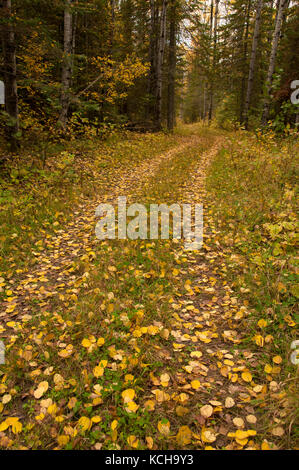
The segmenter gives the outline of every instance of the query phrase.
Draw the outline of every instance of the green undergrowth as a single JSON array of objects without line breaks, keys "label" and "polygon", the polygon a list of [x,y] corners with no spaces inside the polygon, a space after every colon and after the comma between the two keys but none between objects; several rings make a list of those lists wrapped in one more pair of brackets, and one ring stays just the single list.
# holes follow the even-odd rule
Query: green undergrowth
[{"label": "green undergrowth", "polygon": [[[225,247],[228,271],[232,284],[242,297],[246,298],[251,308],[252,314],[248,321],[248,341],[254,345],[257,352],[262,355],[265,371],[261,369],[261,377],[266,370],[268,382],[275,381],[277,372],[281,372],[288,393],[281,394],[282,406],[286,408],[286,418],[290,432],[298,437],[298,393],[297,366],[293,364],[290,359],[292,341],[296,339],[296,329],[299,320],[298,309],[298,226],[296,208],[296,200],[298,196],[298,143],[293,136],[278,140],[271,134],[253,136],[239,131],[228,139],[225,147],[219,152],[210,169],[208,180],[208,187],[213,207],[213,216]],[[276,365],[271,360],[276,354],[283,358],[282,364]],[[275,404],[268,403],[270,408]]]}]

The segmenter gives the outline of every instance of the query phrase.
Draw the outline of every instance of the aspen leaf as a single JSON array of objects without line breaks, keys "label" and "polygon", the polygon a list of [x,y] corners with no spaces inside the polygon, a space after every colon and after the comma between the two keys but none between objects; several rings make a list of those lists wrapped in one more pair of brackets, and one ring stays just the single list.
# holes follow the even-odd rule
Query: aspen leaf
[{"label": "aspen leaf", "polygon": [[233,419],[233,422],[236,427],[242,428],[244,425],[244,420],[241,418],[240,418],[237,417]]},{"label": "aspen leaf", "polygon": [[38,386],[38,387],[34,392],[34,397],[37,399],[41,398],[48,389],[48,385],[49,386],[47,381],[42,381]]},{"label": "aspen leaf", "polygon": [[181,393],[178,397],[178,398],[181,403],[183,403],[189,399],[189,396],[185,393]]},{"label": "aspen leaf", "polygon": [[6,419],[6,423],[11,427],[13,433],[16,434],[20,433],[22,430],[22,424],[23,423],[19,422],[19,418],[15,417],[10,417]]},{"label": "aspen leaf", "polygon": [[148,436],[147,435],[145,439],[147,444],[148,449],[152,449],[154,444],[154,442],[152,438],[153,437]]},{"label": "aspen leaf", "polygon": [[73,409],[77,401],[76,397],[74,397],[70,398],[70,399],[67,406],[68,406],[69,409]]},{"label": "aspen leaf", "polygon": [[96,415],[92,417],[91,420],[93,423],[98,423],[102,421],[102,418],[100,416]]},{"label": "aspen leaf", "polygon": [[51,415],[55,415],[58,410],[58,408],[56,404],[55,403],[48,406],[50,407],[47,408],[47,412]]},{"label": "aspen leaf", "polygon": [[139,441],[135,435],[130,435],[127,439],[128,444],[132,447],[135,448],[137,448],[139,443]]},{"label": "aspen leaf", "polygon": [[234,406],[235,404],[235,402],[233,398],[231,397],[227,397],[225,400],[225,406],[226,408],[230,408]]},{"label": "aspen leaf", "polygon": [[127,403],[125,408],[128,413],[136,412],[138,410],[139,406],[140,405],[137,405],[134,401],[131,401],[127,402]]},{"label": "aspen leaf", "polygon": [[268,442],[267,441],[263,441],[261,445],[261,450],[270,450],[270,447]]},{"label": "aspen leaf", "polygon": [[103,376],[104,372],[104,368],[98,365],[99,366],[96,366],[93,370],[93,375],[97,378]]},{"label": "aspen leaf", "polygon": [[267,325],[267,321],[263,319],[260,319],[258,322],[258,326],[261,328],[265,328]]},{"label": "aspen leaf", "polygon": [[200,408],[200,414],[205,418],[209,418],[213,413],[213,407],[210,405],[204,405],[204,406]]},{"label": "aspen leaf", "polygon": [[284,433],[284,429],[280,426],[278,426],[274,428],[273,427],[272,431],[271,431],[274,436],[281,437]]},{"label": "aspen leaf", "polygon": [[252,380],[252,376],[250,372],[243,372],[241,375],[242,379],[246,382],[251,382]]},{"label": "aspen leaf", "polygon": [[264,371],[268,374],[270,374],[272,371],[272,366],[268,364],[266,364],[264,368]]},{"label": "aspen leaf", "polygon": [[254,338],[255,342],[258,346],[263,347],[264,345],[264,340],[263,336],[259,335],[256,335]]},{"label": "aspen leaf", "polygon": [[200,351],[194,351],[190,353],[190,356],[193,357],[198,358],[202,357],[202,352]]},{"label": "aspen leaf", "polygon": [[82,432],[84,432],[90,429],[92,425],[92,423],[90,419],[88,417],[82,416],[79,420],[77,424],[79,428]]},{"label": "aspen leaf", "polygon": [[61,435],[57,437],[57,441],[59,445],[59,446],[63,447],[69,442],[70,436],[68,435]]},{"label": "aspen leaf", "polygon": [[90,340],[86,338],[84,338],[81,343],[81,345],[85,348],[89,348],[92,344]]},{"label": "aspen leaf", "polygon": [[152,400],[148,400],[144,403],[144,407],[149,411],[153,411],[155,408],[155,402]]},{"label": "aspen leaf", "polygon": [[198,380],[193,380],[191,383],[192,388],[196,390],[198,390],[200,387],[200,381]]},{"label": "aspen leaf", "polygon": [[190,428],[187,426],[181,426],[178,431],[178,432],[176,436],[176,440],[179,446],[185,446],[191,443],[191,436],[192,434]]},{"label": "aspen leaf", "polygon": [[247,422],[251,424],[255,424],[257,421],[257,420],[256,416],[255,416],[251,414],[252,415],[247,415],[246,418]]},{"label": "aspen leaf", "polygon": [[154,390],[152,390],[152,393],[155,395],[156,401],[161,403],[161,402],[169,400],[169,395],[163,391],[158,389]]},{"label": "aspen leaf", "polygon": [[246,431],[241,430],[237,430],[235,433],[235,438],[240,439],[238,440],[243,440],[247,438],[248,436],[248,432]]},{"label": "aspen leaf", "polygon": [[211,443],[216,441],[216,437],[215,433],[211,429],[207,429],[203,428],[201,434],[201,439],[202,441],[207,443]]},{"label": "aspen leaf", "polygon": [[10,402],[12,397],[11,396],[10,394],[7,394],[3,395],[2,399],[2,403],[5,404],[6,404]]},{"label": "aspen leaf", "polygon": [[170,378],[169,374],[165,373],[160,376],[161,384],[164,387],[168,386],[169,380],[170,382]]},{"label": "aspen leaf", "polygon": [[111,424],[111,430],[113,431],[117,428],[118,424],[118,421],[117,420],[113,420]]},{"label": "aspen leaf", "polygon": [[6,428],[7,430],[9,426],[6,420],[1,423],[0,424],[0,432],[2,432],[6,430]]},{"label": "aspen leaf", "polygon": [[103,337],[99,337],[101,338],[98,338],[97,342],[97,346],[99,346],[99,347],[103,345],[105,343],[105,339]]},{"label": "aspen leaf", "polygon": [[122,392],[122,397],[124,401],[124,403],[132,402],[135,396],[135,391],[132,389],[127,389]]},{"label": "aspen leaf", "polygon": [[167,436],[169,434],[170,430],[170,423],[167,419],[163,419],[158,422],[158,429],[161,434],[165,436]]}]

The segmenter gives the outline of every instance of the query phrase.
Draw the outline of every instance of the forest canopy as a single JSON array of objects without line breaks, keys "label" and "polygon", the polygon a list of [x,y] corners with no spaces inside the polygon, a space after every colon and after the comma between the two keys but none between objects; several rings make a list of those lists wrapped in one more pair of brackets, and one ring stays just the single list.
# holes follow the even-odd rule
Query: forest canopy
[{"label": "forest canopy", "polygon": [[55,0],[49,3],[43,0],[0,0],[0,27],[2,38],[0,45],[0,79],[5,83],[6,105],[1,107],[1,133],[6,132],[14,146],[29,136],[46,133],[49,137],[57,127],[62,132],[81,133],[88,128],[91,132],[104,133],[113,125],[144,130],[173,129],[176,117],[190,123],[202,119],[210,121],[213,117],[223,126],[263,127],[270,124],[280,133],[286,125],[294,126],[298,120],[298,106],[290,100],[292,84],[298,79],[299,59],[298,43],[299,27],[298,3],[290,0],[236,0],[231,2],[224,0],[197,1],[193,0]]}]

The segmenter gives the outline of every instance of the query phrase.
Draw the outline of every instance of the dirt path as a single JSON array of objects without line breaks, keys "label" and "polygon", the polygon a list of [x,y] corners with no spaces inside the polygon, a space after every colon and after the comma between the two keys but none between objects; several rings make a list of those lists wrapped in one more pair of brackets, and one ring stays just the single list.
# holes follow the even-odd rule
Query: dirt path
[{"label": "dirt path", "polygon": [[[0,324],[10,321],[22,320],[23,316],[27,318],[37,310],[37,306],[44,308],[54,303],[57,296],[67,297],[77,293],[76,284],[78,280],[78,276],[71,274],[74,270],[73,263],[79,261],[83,257],[89,257],[97,242],[94,232],[95,220],[95,208],[101,202],[115,203],[118,196],[129,196],[138,194],[145,183],[157,173],[160,165],[164,162],[170,160],[176,155],[195,145],[200,139],[195,135],[183,139],[183,143],[165,152],[134,167],[129,168],[120,175],[116,175],[111,182],[111,191],[107,194],[99,195],[97,203],[85,202],[73,213],[74,217],[63,229],[57,230],[57,234],[53,236],[46,236],[44,242],[44,248],[33,250],[35,258],[35,264],[27,275],[20,279],[13,289],[15,294],[0,305]],[[9,336],[11,332],[2,333],[3,337]]]},{"label": "dirt path", "polygon": [[[190,426],[195,423],[197,428],[195,435],[201,445],[228,449],[255,448],[254,436],[256,435],[257,410],[249,403],[253,397],[258,397],[262,387],[254,383],[251,371],[257,361],[249,349],[237,347],[245,337],[244,322],[249,313],[246,305],[240,305],[231,287],[226,280],[224,264],[224,257],[213,222],[209,217],[209,208],[206,204],[205,179],[207,167],[221,146],[221,140],[205,153],[192,175],[184,194],[184,202],[196,202],[204,204],[204,244],[199,253],[186,252],[188,267],[188,282],[185,286],[185,295],[176,299],[173,305],[175,310],[173,328],[171,333],[175,340],[173,351],[176,362],[182,366],[182,372],[177,375],[177,379],[182,384],[182,388],[190,394],[182,409],[177,409],[177,413],[184,416],[183,426]],[[178,440],[186,444],[189,440],[188,428],[182,430]]]},{"label": "dirt path", "polygon": [[[209,195],[206,194],[206,175],[209,165],[223,144],[224,139],[219,136],[212,148],[202,154],[200,161],[189,176],[188,181],[181,194],[182,202],[202,203],[204,208],[204,240],[202,249],[198,252],[186,252],[182,246],[175,248],[178,259],[184,266],[180,271],[181,286],[171,304],[172,315],[171,326],[171,335],[173,342],[168,342],[161,354],[170,373],[153,379],[153,384],[161,386],[159,400],[166,405],[173,399],[177,402],[173,415],[169,408],[162,414],[164,418],[165,434],[170,436],[175,420],[177,428],[175,443],[179,448],[186,448],[190,445],[195,448],[236,450],[273,449],[278,448],[275,441],[281,437],[283,431],[272,401],[284,396],[283,387],[269,376],[270,385],[257,378],[262,353],[257,353],[248,340],[248,319],[251,313],[246,301],[239,300],[227,276],[227,270],[225,262],[227,255],[222,248],[221,235],[215,228],[215,221],[211,216]],[[265,422],[273,423],[271,430],[265,428]]]},{"label": "dirt path", "polygon": [[[260,416],[265,415],[266,384],[255,381],[257,358],[246,342],[246,322],[250,312],[247,305],[238,300],[227,277],[224,252],[221,247],[221,236],[215,228],[205,187],[207,168],[223,144],[224,136],[207,135],[202,146],[202,136],[189,136],[182,145],[126,171],[116,180],[110,193],[77,209],[71,222],[54,236],[45,237],[45,248],[36,253],[36,265],[15,287],[11,301],[4,306],[2,338],[10,338],[7,368],[1,385],[3,422],[0,418],[0,448],[60,449],[265,449],[275,446],[264,434]],[[175,199],[179,202],[204,203],[204,244],[199,252],[185,252],[183,244],[172,241],[132,240],[98,243],[94,234],[95,220],[94,211],[99,202],[114,202],[119,195],[126,195],[130,200],[142,197],[155,198],[158,193],[160,203]],[[271,382],[272,389],[279,388],[275,382]]]}]

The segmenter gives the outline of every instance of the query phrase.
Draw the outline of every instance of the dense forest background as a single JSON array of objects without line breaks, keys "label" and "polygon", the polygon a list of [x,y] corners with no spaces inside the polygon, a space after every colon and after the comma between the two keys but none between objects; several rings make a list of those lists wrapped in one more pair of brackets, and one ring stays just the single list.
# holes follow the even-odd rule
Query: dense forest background
[{"label": "dense forest background", "polygon": [[51,137],[67,133],[78,134],[88,132],[101,135],[116,126],[125,126],[130,129],[145,130],[173,129],[177,118],[192,122],[203,119],[209,122],[215,117],[221,126],[255,128],[270,124],[278,132],[298,122],[298,106],[290,101],[292,83],[298,78],[299,62],[299,3],[288,0],[207,0],[92,0],[88,1],[62,0],[0,0],[0,7],[0,79],[5,83],[6,105],[0,108],[1,135],[15,147],[27,139]]}]

